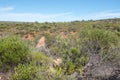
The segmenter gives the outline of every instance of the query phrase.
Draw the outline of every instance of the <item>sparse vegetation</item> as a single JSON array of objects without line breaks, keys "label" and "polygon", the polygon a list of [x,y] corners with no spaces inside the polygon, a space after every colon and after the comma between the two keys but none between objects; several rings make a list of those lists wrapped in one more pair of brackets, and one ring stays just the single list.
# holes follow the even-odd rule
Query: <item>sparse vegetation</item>
[{"label": "sparse vegetation", "polygon": [[[80,21],[66,22],[62,23],[62,22],[55,23],[55,22],[51,23],[47,22],[43,23],[36,22],[32,23],[6,22],[0,22],[0,73],[6,74],[9,73],[10,75],[8,76],[10,80],[71,80],[120,80],[120,66],[120,61],[119,63],[120,57],[120,19],[106,19],[108,20],[104,20],[92,21],[94,20],[86,21]],[[41,45],[42,43],[43,42],[39,43],[40,46],[36,48],[38,41],[43,35],[45,38],[45,44]]]}]

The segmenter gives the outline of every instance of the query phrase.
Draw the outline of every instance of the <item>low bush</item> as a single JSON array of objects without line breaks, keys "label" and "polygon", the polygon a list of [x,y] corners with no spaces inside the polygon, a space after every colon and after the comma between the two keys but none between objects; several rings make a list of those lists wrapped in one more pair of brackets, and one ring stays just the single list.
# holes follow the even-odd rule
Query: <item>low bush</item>
[{"label": "low bush", "polygon": [[29,50],[27,46],[28,45],[24,45],[26,44],[19,38],[14,36],[8,36],[10,37],[6,37],[0,38],[0,62],[1,66],[0,66],[2,71],[3,68],[3,71],[9,68],[14,68],[14,66],[18,65],[20,63],[25,63],[26,62],[26,58]]},{"label": "low bush", "polygon": [[81,30],[80,34],[80,38],[81,38],[85,41],[89,41],[90,42],[91,41],[96,42],[103,47],[111,47],[109,46],[114,45],[118,43],[118,37],[114,32],[102,29],[94,29],[96,28],[92,29],[94,28],[91,29]]},{"label": "low bush", "polygon": [[47,67],[51,64],[49,63],[53,64],[52,63],[51,59],[44,54],[45,53],[37,52],[31,52],[28,57],[30,58],[28,58],[30,62],[30,63],[35,65],[36,66],[42,66]]},{"label": "low bush", "polygon": [[81,53],[80,49],[81,51],[81,46],[79,45],[81,45],[79,41],[80,41],[80,38],[76,39],[72,38],[73,37],[69,38],[62,38],[58,36],[57,38],[56,36],[56,40],[55,43],[51,46],[50,50],[51,48],[51,53],[54,53],[53,57],[54,56],[58,56],[62,58],[63,62],[63,63],[59,65],[61,66],[59,66],[61,70],[64,74],[69,75],[73,74],[75,71],[82,72],[82,69],[85,64],[86,63],[88,59],[87,60],[87,55],[85,54],[81,54]]},{"label": "low bush", "polygon": [[16,66],[14,71],[16,72],[10,76],[10,80],[37,80],[37,78],[36,74],[38,70],[37,67],[33,66],[29,64],[30,65],[24,64],[25,65],[19,64],[17,67]]}]

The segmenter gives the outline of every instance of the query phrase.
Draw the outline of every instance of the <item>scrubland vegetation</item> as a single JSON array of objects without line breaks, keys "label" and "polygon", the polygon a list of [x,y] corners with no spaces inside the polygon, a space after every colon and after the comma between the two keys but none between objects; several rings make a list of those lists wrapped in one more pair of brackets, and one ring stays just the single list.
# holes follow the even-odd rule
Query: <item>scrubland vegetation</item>
[{"label": "scrubland vegetation", "polygon": [[[29,23],[21,22],[0,22],[0,78],[4,80],[120,80],[120,19],[108,19],[106,20],[99,20],[95,21],[91,20],[87,21],[83,21],[61,22],[53,22],[51,23],[47,22],[43,23],[33,22]],[[42,37],[46,38],[42,40],[42,44],[41,42],[37,48],[36,46]]]}]

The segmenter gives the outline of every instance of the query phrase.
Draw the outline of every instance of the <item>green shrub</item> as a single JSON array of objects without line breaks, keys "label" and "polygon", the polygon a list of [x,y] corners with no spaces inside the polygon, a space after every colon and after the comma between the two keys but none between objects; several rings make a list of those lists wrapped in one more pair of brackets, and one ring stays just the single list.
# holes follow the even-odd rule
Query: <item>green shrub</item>
[{"label": "green shrub", "polygon": [[116,26],[114,27],[116,31],[120,32],[120,26]]},{"label": "green shrub", "polygon": [[32,52],[29,54],[29,58],[31,62],[31,63],[37,66],[43,66],[47,67],[51,64],[49,63],[52,63],[51,59],[44,54],[45,53],[37,52]]},{"label": "green shrub", "polygon": [[50,34],[51,33],[44,33],[45,39],[46,37],[45,43],[46,41],[46,47],[51,47],[51,46],[55,41],[55,36]]},{"label": "green shrub", "polygon": [[66,69],[65,73],[68,74],[72,74],[75,70],[75,66],[73,62],[71,61],[67,61],[66,65]]},{"label": "green shrub", "polygon": [[1,66],[2,68],[0,69],[4,68],[4,69],[8,67],[13,67],[19,64],[20,63],[24,63],[26,59],[26,55],[28,54],[28,48],[23,41],[19,38],[14,36],[9,36],[11,37],[6,37],[0,38],[0,60]]},{"label": "green shrub", "polygon": [[[104,59],[105,57],[106,56],[110,56],[112,54],[113,56],[116,52],[116,48],[118,48],[119,42],[119,38],[115,32],[110,31],[102,29],[97,29],[93,28],[95,29],[87,29],[80,32],[80,38],[82,38],[82,51],[80,52],[84,53],[95,54],[99,54],[99,53],[101,54]],[[115,51],[113,52],[111,54],[111,51]]]},{"label": "green shrub", "polygon": [[116,34],[113,32],[107,30],[101,29],[87,29],[80,32],[80,37],[84,39],[82,40],[93,41],[99,43],[100,45],[108,47],[109,46],[112,44],[116,44],[118,41],[118,39],[116,38],[118,38]]},{"label": "green shrub", "polygon": [[[61,57],[63,61],[64,62],[60,65],[61,71],[63,71],[64,74],[71,74],[75,72],[76,71],[81,72],[81,71],[83,67],[87,61],[88,59],[86,55],[87,54],[81,54],[81,53],[80,49],[81,51],[81,46],[79,45],[81,45],[79,41],[81,41],[79,40],[81,39],[76,37],[74,38],[73,39],[72,37],[64,39],[64,38],[57,37],[55,42],[51,47],[51,52],[54,51],[52,52],[56,54],[56,55]],[[77,39],[74,39],[76,38],[78,38]]]},{"label": "green shrub", "polygon": [[37,78],[36,74],[38,70],[37,67],[30,65],[24,65],[20,64],[16,67],[15,68],[15,73],[10,76],[10,80],[37,80]]}]

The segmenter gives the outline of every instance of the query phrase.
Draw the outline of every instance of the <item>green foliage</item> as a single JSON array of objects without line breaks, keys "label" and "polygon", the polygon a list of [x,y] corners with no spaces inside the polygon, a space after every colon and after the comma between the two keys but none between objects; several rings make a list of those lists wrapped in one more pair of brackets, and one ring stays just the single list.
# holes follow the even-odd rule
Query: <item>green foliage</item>
[{"label": "green foliage", "polygon": [[120,32],[120,26],[115,26],[115,30],[118,32]]},{"label": "green foliage", "polygon": [[52,63],[51,59],[44,54],[45,53],[37,52],[32,52],[29,54],[29,58],[31,62],[31,63],[37,66],[42,66],[47,67],[51,64],[49,63],[53,64]]},{"label": "green foliage", "polygon": [[37,80],[36,74],[38,70],[37,67],[30,65],[24,65],[20,64],[16,67],[15,68],[15,73],[10,76],[10,80]]},{"label": "green foliage", "polygon": [[64,65],[66,65],[66,69],[65,73],[70,74],[74,72],[75,68],[75,66],[72,61],[66,61],[68,62]]},{"label": "green foliage", "polygon": [[116,59],[116,55],[118,55],[118,50],[120,49],[115,49],[118,47],[119,43],[119,39],[118,35],[114,32],[107,30],[101,29],[97,29],[93,28],[95,29],[87,29],[80,32],[80,38],[82,38],[82,44],[83,42],[82,46],[83,45],[82,53],[93,54],[98,54],[102,55],[102,59],[103,61],[108,60],[106,61]]},{"label": "green foliage", "polygon": [[84,45],[86,45],[90,43],[91,42],[95,44],[96,45],[98,45],[102,48],[111,48],[111,47],[116,45],[118,42],[118,37],[114,32],[102,29],[87,29],[80,32],[80,39],[81,37],[83,42],[87,42],[88,43]]},{"label": "green foliage", "polygon": [[72,48],[68,50],[67,53],[62,53],[65,54],[64,61],[64,66],[65,70],[64,70],[66,74],[71,74],[75,72],[76,71],[82,72],[82,68],[86,65],[85,64],[88,60],[88,58],[86,54],[82,55],[84,54],[81,54],[79,49],[75,48]]},{"label": "green foliage", "polygon": [[60,56],[63,60],[63,62],[60,66],[62,70],[63,73],[64,71],[64,74],[71,74],[75,72],[76,71],[77,71],[81,72],[83,67],[87,61],[88,59],[86,54],[81,54],[81,50],[80,52],[81,48],[80,43],[79,44],[80,38],[74,37],[78,39],[74,39],[73,37],[64,39],[64,38],[57,37],[56,40],[56,42],[51,46],[51,50],[55,53],[56,53],[56,55]]},{"label": "green foliage", "polygon": [[46,41],[46,47],[50,47],[55,41],[55,36],[50,34],[51,33],[45,33],[44,35],[46,39],[45,43]]},{"label": "green foliage", "polygon": [[24,63],[26,59],[26,55],[28,54],[28,48],[25,44],[20,38],[13,36],[8,36],[10,37],[6,37],[0,38],[0,57],[1,67],[4,68],[9,67],[13,67],[19,64],[20,63]]}]

